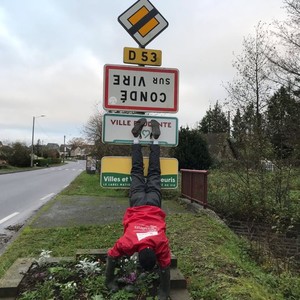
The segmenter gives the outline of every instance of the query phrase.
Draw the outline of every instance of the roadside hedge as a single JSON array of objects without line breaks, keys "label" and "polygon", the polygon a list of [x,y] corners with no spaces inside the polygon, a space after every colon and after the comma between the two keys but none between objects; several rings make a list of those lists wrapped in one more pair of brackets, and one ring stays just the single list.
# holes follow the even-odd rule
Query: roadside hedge
[{"label": "roadside hedge", "polygon": [[61,163],[61,159],[59,158],[44,158],[42,159],[36,159],[33,161],[34,165],[41,167],[45,167],[53,164],[59,164]]}]

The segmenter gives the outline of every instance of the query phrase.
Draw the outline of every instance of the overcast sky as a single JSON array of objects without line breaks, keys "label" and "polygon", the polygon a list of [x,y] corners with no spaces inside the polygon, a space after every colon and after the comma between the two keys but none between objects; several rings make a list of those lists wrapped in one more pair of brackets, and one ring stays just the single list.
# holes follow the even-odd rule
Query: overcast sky
[{"label": "overcast sky", "polygon": [[[42,118],[36,118],[35,127],[35,143],[38,138],[45,144],[52,142],[62,144],[66,135],[66,141],[82,135],[82,127],[95,112],[96,107],[102,109],[103,89],[103,64],[123,64],[123,47],[139,47],[136,43],[118,22],[118,17],[133,4],[133,0],[0,0],[0,141],[5,143],[19,141],[31,144],[32,122],[34,116],[47,115]],[[233,52],[237,54],[241,51],[243,37],[253,33],[255,27],[260,20],[267,23],[285,18],[286,14],[283,8],[283,0],[151,0],[153,4],[169,23],[169,27],[147,46],[146,48],[162,50],[163,67],[179,69],[180,74],[179,85],[179,111],[175,115],[179,121],[179,125],[188,125],[192,127],[204,116],[210,105],[214,105],[216,101],[225,102],[226,93],[223,84],[233,79],[235,71],[232,67]]]}]

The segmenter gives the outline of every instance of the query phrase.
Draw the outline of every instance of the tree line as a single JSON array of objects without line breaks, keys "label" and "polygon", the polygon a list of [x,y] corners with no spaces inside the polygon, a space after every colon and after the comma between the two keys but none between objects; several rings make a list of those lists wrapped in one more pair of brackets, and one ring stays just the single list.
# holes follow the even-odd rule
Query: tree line
[{"label": "tree line", "polygon": [[[254,33],[243,38],[241,53],[234,55],[233,66],[236,71],[235,78],[223,85],[228,95],[223,101],[223,105],[218,101],[208,109],[203,117],[193,129],[183,125],[179,130],[179,145],[174,148],[163,148],[164,154],[179,159],[179,168],[196,169],[208,169],[219,168],[218,184],[214,185],[210,190],[209,202],[222,214],[254,220],[267,220],[279,228],[283,223],[286,229],[296,220],[300,221],[300,211],[298,203],[291,192],[294,187],[293,181],[299,174],[300,150],[300,100],[300,0],[284,0],[286,19],[282,21],[275,21],[269,26],[260,21],[254,29]],[[101,114],[97,111],[89,120],[83,130],[87,139],[95,144],[94,153],[99,159],[106,155],[130,155],[130,147],[103,144],[101,140],[102,124]],[[233,154],[218,161],[212,154],[207,136],[222,135],[225,143]]]}]

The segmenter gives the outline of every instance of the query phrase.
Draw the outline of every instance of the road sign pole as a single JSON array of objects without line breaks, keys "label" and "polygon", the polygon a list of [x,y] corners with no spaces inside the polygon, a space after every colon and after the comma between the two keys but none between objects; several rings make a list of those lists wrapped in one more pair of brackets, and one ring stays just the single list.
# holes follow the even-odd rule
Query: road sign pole
[{"label": "road sign pole", "polygon": [[[104,65],[103,109],[107,111],[127,111],[131,114],[124,114],[108,113],[103,115],[102,128],[102,142],[114,144],[133,144],[131,130],[135,122],[142,117],[148,121],[143,128],[140,139],[140,144],[149,144],[153,142],[151,135],[151,119],[156,119],[160,124],[162,130],[157,143],[162,146],[177,146],[178,140],[178,122],[177,118],[158,116],[149,116],[145,113],[176,113],[178,109],[178,93],[179,71],[175,69],[160,68],[162,61],[162,55],[160,50],[146,49],[147,45],[163,31],[168,27],[168,22],[152,4],[149,0],[139,0],[118,17],[118,21],[138,44],[140,48],[133,48],[125,47],[123,53],[123,62],[127,64],[134,64],[134,67],[126,65]],[[113,165],[113,158],[101,162],[101,186],[106,187],[130,187],[130,178],[131,158],[127,159],[127,167],[122,169],[124,163],[122,159]],[[176,159],[175,165],[172,161],[167,161],[168,172],[162,164],[162,188],[177,188],[178,163]],[[176,167],[171,171],[170,162]],[[106,161],[108,167],[104,167]]]}]

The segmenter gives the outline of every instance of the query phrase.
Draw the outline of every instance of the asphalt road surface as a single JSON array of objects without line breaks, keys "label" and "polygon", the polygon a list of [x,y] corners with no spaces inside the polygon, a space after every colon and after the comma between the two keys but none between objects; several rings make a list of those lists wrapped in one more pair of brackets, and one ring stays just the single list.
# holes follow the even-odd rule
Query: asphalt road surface
[{"label": "asphalt road surface", "polygon": [[70,162],[62,166],[56,167],[52,167],[36,170],[0,175],[0,243],[10,239],[10,235],[9,231],[17,231],[29,217],[33,215],[35,211],[66,187],[85,169],[85,161],[79,161],[75,162]]}]

